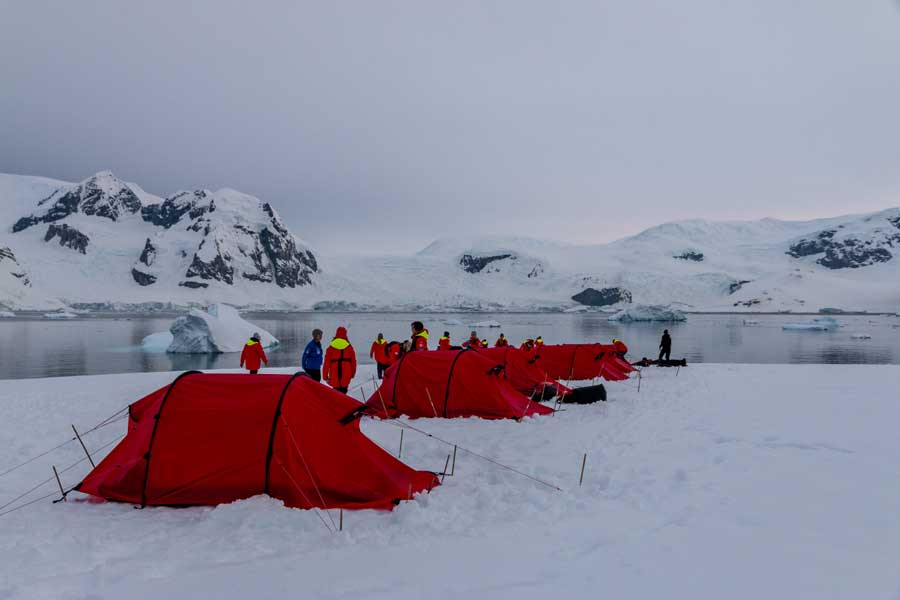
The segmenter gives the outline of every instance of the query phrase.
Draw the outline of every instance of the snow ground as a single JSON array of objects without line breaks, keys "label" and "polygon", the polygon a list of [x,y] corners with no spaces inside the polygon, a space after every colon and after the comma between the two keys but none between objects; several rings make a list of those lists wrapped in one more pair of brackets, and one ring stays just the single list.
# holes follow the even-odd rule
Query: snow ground
[{"label": "snow ground", "polygon": [[[679,370],[647,369],[638,392],[635,380],[609,385],[610,403],[570,407],[555,416],[516,422],[421,419],[407,423],[561,486],[561,493],[459,451],[455,473],[443,486],[390,512],[345,512],[343,533],[330,533],[313,512],[285,509],[276,501],[262,496],[214,508],[134,510],[130,505],[85,502],[83,496],[54,506],[46,500],[0,518],[0,598],[30,599],[255,598],[559,598],[900,599],[900,521],[896,517],[900,501],[897,366],[701,365]],[[171,373],[0,381],[0,472],[67,438],[71,422],[83,430],[172,378]],[[83,456],[76,443],[0,478],[0,504],[50,474],[50,464],[67,465]],[[402,459],[418,468],[442,470],[449,448],[414,432],[405,431]],[[396,424],[366,421],[363,430],[387,449],[396,452],[400,434]],[[88,447],[96,448],[124,433],[123,421],[88,436]],[[62,476],[70,486],[88,470],[85,462]],[[583,452],[588,452],[584,486],[577,486]],[[371,378],[371,368],[363,367],[359,379]],[[34,495],[53,491],[50,483]]]}]

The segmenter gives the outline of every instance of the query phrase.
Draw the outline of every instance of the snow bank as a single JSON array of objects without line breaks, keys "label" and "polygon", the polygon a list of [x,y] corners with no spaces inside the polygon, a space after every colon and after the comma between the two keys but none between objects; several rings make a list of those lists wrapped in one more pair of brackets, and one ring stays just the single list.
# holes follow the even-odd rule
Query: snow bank
[{"label": "snow bank", "polygon": [[497,321],[495,320],[484,320],[469,324],[470,327],[491,328],[499,328],[503,326]]},{"label": "snow bank", "polygon": [[658,305],[635,305],[617,312],[608,318],[609,321],[631,322],[636,321],[658,321],[665,322],[686,321],[687,317],[684,313],[670,306]]},{"label": "snow bank", "polygon": [[788,331],[829,331],[834,330],[840,327],[840,325],[833,317],[819,317],[810,322],[788,323],[783,325],[781,329]]},{"label": "snow bank", "polygon": [[[895,402],[898,366],[697,364],[687,369],[645,369],[640,393],[632,382],[608,383],[609,403],[568,407],[554,417],[510,421],[419,419],[414,426],[460,446],[455,473],[433,492],[399,504],[394,511],[343,511],[343,532],[328,532],[315,512],[287,509],[271,498],[257,497],[219,507],[135,510],[128,504],[87,502],[75,491],[66,503],[52,504],[56,483],[52,479],[24,499],[51,497],[2,517],[0,596],[14,600],[113,598],[132,600],[194,598],[238,599],[341,598],[407,600],[433,598],[576,600],[604,595],[614,598],[689,598],[693,600],[842,599],[897,598],[900,522],[897,518],[900,403]],[[171,372],[2,382],[1,388],[0,472],[70,438],[72,422],[82,432],[131,402],[172,381]],[[0,478],[0,504],[53,475],[50,467],[82,462],[61,474],[66,488],[78,482],[90,468],[77,441]],[[415,468],[441,471],[452,448],[406,429],[401,460]],[[395,456],[399,445],[398,423],[364,420],[362,431]],[[127,430],[125,418],[84,437],[98,460]],[[561,487],[559,492],[464,452],[463,447]],[[370,380],[375,368],[364,366],[352,386]],[[577,485],[584,453],[588,453],[583,485]],[[847,398],[866,398],[864,410]]]},{"label": "snow bank", "polygon": [[[209,353],[240,352],[248,339],[255,332],[260,333],[262,346],[268,347],[278,344],[278,340],[268,332],[241,318],[236,308],[223,304],[213,304],[205,311],[194,309],[188,315],[176,318],[170,329],[172,340],[167,349],[168,353]],[[149,341],[150,344],[158,344],[163,338],[159,336]]]}]

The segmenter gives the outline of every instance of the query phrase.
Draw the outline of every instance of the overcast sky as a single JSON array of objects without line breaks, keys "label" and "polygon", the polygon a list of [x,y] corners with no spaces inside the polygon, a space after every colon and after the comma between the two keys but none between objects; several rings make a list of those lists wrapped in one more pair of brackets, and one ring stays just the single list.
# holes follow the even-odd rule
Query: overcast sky
[{"label": "overcast sky", "polygon": [[413,252],[438,237],[466,234],[528,235],[582,242],[608,241],[672,219],[803,218],[900,206],[900,11],[893,0],[660,0],[387,2],[66,1],[0,0],[0,170],[76,181],[104,168],[161,196],[180,189],[232,187],[272,202],[297,234],[325,252]]}]

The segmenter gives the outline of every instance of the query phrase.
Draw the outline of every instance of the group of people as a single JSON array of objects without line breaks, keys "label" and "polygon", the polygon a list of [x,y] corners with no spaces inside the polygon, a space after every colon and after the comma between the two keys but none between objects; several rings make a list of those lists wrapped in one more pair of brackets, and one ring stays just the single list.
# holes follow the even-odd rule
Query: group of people
[{"label": "group of people", "polygon": [[[305,347],[301,360],[301,365],[307,375],[317,381],[325,380],[330,386],[338,391],[346,393],[357,369],[357,359],[355,349],[349,341],[346,327],[341,326],[336,329],[334,337],[324,350],[322,344],[323,331],[317,328],[312,331],[312,338]],[[421,321],[413,321],[411,325],[411,337],[403,342],[387,341],[382,333],[378,333],[370,348],[369,355],[377,364],[377,378],[382,380],[385,370],[407,352],[428,350],[429,332]],[[261,343],[259,333],[254,333],[243,348],[239,366],[244,367],[252,374],[257,374],[261,364],[268,365],[268,360]],[[472,331],[469,338],[459,346],[453,344],[449,332],[445,331],[438,341],[437,350],[456,350],[466,348],[489,348],[488,339],[478,337],[477,331]],[[538,351],[544,342],[541,336],[526,339],[518,349],[528,352]],[[665,329],[660,345],[660,361],[665,354],[667,361],[671,350],[671,338]],[[614,338],[613,343],[617,354],[624,356],[629,350],[621,340]],[[504,334],[500,333],[493,347],[508,347],[510,343]]]}]

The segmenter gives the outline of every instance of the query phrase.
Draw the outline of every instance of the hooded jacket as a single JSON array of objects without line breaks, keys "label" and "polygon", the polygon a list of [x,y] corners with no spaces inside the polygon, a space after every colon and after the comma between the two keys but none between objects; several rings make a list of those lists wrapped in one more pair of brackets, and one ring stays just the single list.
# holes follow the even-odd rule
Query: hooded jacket
[{"label": "hooded jacket", "polygon": [[347,339],[347,332],[345,327],[338,327],[334,337],[324,354],[323,377],[328,384],[336,388],[344,388],[348,387],[356,372],[357,362],[354,348]]},{"label": "hooded jacket", "polygon": [[451,349],[451,342],[449,337],[443,336],[439,339],[438,346],[438,350],[447,350]]},{"label": "hooded jacket", "polygon": [[424,329],[423,331],[417,333],[412,336],[412,350],[416,351],[423,350],[428,350],[428,338],[429,336],[428,329]]},{"label": "hooded jacket", "polygon": [[378,364],[385,365],[391,364],[390,358],[387,351],[388,344],[386,339],[378,340],[379,339],[374,340],[370,349],[369,356],[375,360]]},{"label": "hooded jacket", "polygon": [[260,342],[250,339],[245,345],[242,351],[240,359],[240,366],[245,367],[249,370],[259,370],[261,360],[266,366],[269,362]]}]

